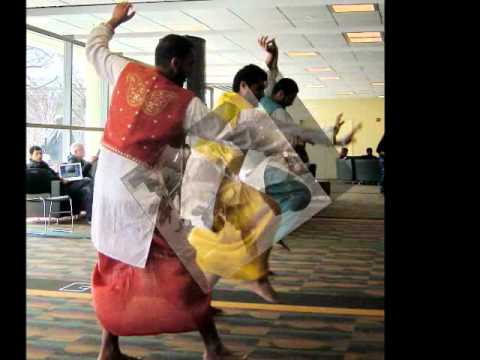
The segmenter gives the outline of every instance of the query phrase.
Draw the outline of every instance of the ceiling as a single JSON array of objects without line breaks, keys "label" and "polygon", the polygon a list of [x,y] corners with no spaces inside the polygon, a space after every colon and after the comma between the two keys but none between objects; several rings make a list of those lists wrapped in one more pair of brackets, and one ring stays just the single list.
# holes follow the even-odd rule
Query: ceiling
[{"label": "ceiling", "polygon": [[[311,0],[211,0],[175,1],[131,1],[137,13],[133,19],[119,27],[110,48],[132,58],[149,63],[153,63],[155,47],[159,38],[169,33],[188,34],[205,38],[207,45],[207,83],[231,84],[234,75],[239,68],[251,62],[264,67],[264,53],[257,43],[259,35],[268,35],[276,38],[280,50],[279,67],[284,77],[291,77],[299,83],[301,99],[378,97],[384,95],[384,85],[373,87],[372,83],[384,82],[384,43],[349,44],[342,33],[349,32],[384,32],[384,0],[371,1],[339,0],[333,1]],[[68,0],[64,1],[36,0],[27,0],[27,24],[62,35],[71,35],[84,43],[93,26],[109,19],[114,4],[119,1],[97,0]],[[376,12],[332,13],[328,4],[362,4],[371,3],[376,5]],[[287,53],[292,51],[317,52],[317,57],[291,57]],[[332,71],[312,73],[305,70],[312,67],[328,67]],[[321,77],[339,77],[334,80],[320,80]]]}]

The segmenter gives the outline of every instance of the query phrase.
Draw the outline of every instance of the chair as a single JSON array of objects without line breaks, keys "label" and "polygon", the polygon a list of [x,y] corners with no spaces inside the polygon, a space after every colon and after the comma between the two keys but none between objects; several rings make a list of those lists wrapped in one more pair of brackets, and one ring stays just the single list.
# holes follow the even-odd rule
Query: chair
[{"label": "chair", "polygon": [[[46,233],[51,222],[52,215],[56,215],[65,213],[69,213],[72,221],[71,229],[70,231],[62,229],[51,229],[54,231],[60,231],[73,232],[73,223],[74,219],[73,214],[73,205],[70,196],[65,195],[61,196],[61,182],[58,180],[51,180],[47,173],[41,169],[27,169],[26,178],[26,213],[27,217],[43,217],[44,221],[44,230]],[[70,211],[61,211],[61,202],[65,201],[69,201],[70,207]],[[49,205],[48,214],[48,221],[47,218],[47,205]],[[48,188],[50,188],[50,192],[48,192]]]},{"label": "chair", "polygon": [[354,175],[354,167],[353,160],[351,159],[337,159],[336,161],[337,175],[337,179],[349,182],[353,182],[355,180]]},{"label": "chair", "polygon": [[[38,203],[42,203],[43,207],[44,228],[44,232],[47,233],[51,222],[52,214],[62,214],[66,213],[70,214],[71,220],[71,229],[69,230],[62,229],[56,228],[52,229],[52,231],[74,232],[74,221],[72,201],[70,196],[66,195],[60,196],[44,196],[28,197],[28,195],[33,195],[27,193],[27,202]],[[52,205],[57,202],[60,203],[63,201],[69,201],[70,211],[62,211],[60,210],[52,211]],[[47,203],[49,203],[48,222],[47,221],[47,216],[46,209]],[[45,195],[44,193],[39,195]],[[58,223],[58,217],[57,219],[57,225]]]},{"label": "chair", "polygon": [[[34,201],[28,201],[32,199],[55,197],[61,195],[61,182],[58,180],[46,180],[47,184],[40,187],[33,183],[32,179],[27,176],[26,197],[26,217],[42,217],[45,213],[43,208],[43,204],[40,200]],[[60,210],[59,204],[55,202],[52,210],[55,212]]]},{"label": "chair", "polygon": [[355,159],[356,180],[362,183],[378,183],[380,179],[381,174],[379,160],[377,159]]}]

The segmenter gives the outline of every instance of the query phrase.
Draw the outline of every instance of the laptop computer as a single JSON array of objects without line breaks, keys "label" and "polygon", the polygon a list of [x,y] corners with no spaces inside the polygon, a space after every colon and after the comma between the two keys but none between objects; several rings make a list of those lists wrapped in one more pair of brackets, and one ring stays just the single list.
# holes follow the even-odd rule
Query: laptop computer
[{"label": "laptop computer", "polygon": [[61,164],[59,167],[59,174],[61,178],[67,181],[74,181],[83,179],[83,176],[81,163],[69,163],[65,164]]}]

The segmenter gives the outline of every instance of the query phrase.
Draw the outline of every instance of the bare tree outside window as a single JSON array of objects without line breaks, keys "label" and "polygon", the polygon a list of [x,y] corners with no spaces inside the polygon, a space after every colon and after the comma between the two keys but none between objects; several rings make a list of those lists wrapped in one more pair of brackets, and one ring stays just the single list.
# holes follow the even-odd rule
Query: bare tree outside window
[{"label": "bare tree outside window", "polygon": [[[26,105],[27,123],[47,125],[64,125],[85,126],[86,92],[85,78],[83,61],[74,61],[72,69],[72,123],[70,124],[64,117],[65,91],[64,67],[65,57],[63,48],[64,44],[61,40],[51,39],[45,40],[44,36],[30,33],[29,40],[26,49]],[[68,130],[37,128],[30,128],[27,132],[27,149],[33,145],[42,146],[50,159],[55,162],[63,161],[68,154],[64,154],[70,143],[70,134]],[[75,141],[83,141],[83,134],[77,134]]]}]

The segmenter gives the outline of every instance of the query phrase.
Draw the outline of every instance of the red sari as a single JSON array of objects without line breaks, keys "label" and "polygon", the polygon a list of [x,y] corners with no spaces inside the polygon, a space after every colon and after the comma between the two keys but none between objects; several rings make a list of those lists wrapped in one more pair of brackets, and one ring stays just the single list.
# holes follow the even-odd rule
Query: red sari
[{"label": "red sari", "polygon": [[92,278],[93,290],[93,301],[98,319],[104,328],[114,335],[122,336],[185,332],[200,329],[209,319],[210,315],[209,311],[211,295],[204,293],[156,229],[145,269],[131,266],[98,253],[98,261],[95,267]]}]

